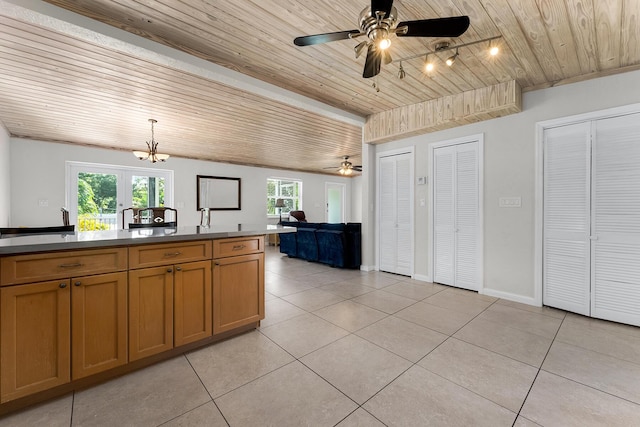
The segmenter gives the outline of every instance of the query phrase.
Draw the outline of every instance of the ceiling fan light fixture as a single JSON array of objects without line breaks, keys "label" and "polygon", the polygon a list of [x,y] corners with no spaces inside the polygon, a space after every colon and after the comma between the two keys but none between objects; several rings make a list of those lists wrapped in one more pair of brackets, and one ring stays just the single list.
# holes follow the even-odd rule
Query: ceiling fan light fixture
[{"label": "ceiling fan light fixture", "polygon": [[388,39],[390,38],[383,38],[379,40],[377,45],[379,49],[384,50],[388,49],[390,47],[391,43],[392,42]]},{"label": "ceiling fan light fixture", "polygon": [[147,151],[140,151],[136,150],[132,153],[140,160],[148,160],[153,163],[159,162],[165,162],[171,155],[159,153],[157,151],[158,144],[155,140],[154,135],[154,125],[158,121],[154,119],[147,119],[151,124],[151,141],[146,142],[148,149]]}]

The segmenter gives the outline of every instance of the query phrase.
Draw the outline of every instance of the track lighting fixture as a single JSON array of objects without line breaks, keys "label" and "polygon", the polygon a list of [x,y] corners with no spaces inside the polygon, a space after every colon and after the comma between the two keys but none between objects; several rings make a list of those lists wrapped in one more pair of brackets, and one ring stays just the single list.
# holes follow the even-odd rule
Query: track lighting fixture
[{"label": "track lighting fixture", "polygon": [[[451,67],[460,55],[459,49],[481,43],[489,42],[488,49],[489,55],[494,56],[498,55],[500,50],[498,44],[495,43],[495,40],[499,39],[503,36],[497,36],[459,45],[453,45],[448,41],[440,41],[435,44],[432,51],[394,60],[391,62],[399,62],[398,78],[402,79],[406,79],[406,73],[402,65],[403,62],[422,57],[424,58],[424,71],[428,73],[434,71],[435,67],[433,57],[442,61],[449,67]],[[450,51],[455,52],[444,61],[441,54]]]},{"label": "track lighting fixture", "polygon": [[489,54],[492,56],[497,56],[500,50],[496,43],[495,45],[492,39],[489,43]]},{"label": "track lighting fixture", "polygon": [[431,72],[434,70],[435,66],[433,62],[429,60],[429,55],[427,54],[425,58],[425,65],[424,67],[426,72],[430,73]]},{"label": "track lighting fixture", "polygon": [[445,62],[447,66],[451,67],[454,63],[459,54],[458,51],[457,47],[455,53],[455,54],[446,59],[446,61]]}]

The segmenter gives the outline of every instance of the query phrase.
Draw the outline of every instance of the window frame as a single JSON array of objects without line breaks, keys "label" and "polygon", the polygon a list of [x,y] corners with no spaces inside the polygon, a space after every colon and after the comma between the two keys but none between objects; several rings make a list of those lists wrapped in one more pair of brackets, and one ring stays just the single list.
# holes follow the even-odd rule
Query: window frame
[{"label": "window frame", "polygon": [[[303,210],[302,199],[303,201],[303,182],[301,179],[293,178],[269,177],[267,178],[266,199],[267,208],[266,213],[268,218],[278,218],[283,214],[289,214],[290,211],[295,210]],[[298,192],[297,196],[282,195],[282,183],[286,183],[285,185],[292,183],[297,184]],[[293,207],[286,210],[289,206],[283,207],[279,213],[275,207],[275,204],[278,197],[286,200],[293,200],[290,204]],[[271,196],[269,193],[269,185],[272,181],[276,183],[275,188],[275,195]],[[273,200],[273,205],[274,213],[269,212],[270,205],[269,200]]]},{"label": "window frame", "polygon": [[165,180],[164,189],[164,205],[171,207],[174,203],[174,170],[125,166],[74,161],[66,161],[65,197],[65,201],[70,217],[70,223],[78,224],[77,203],[78,174],[82,172],[87,173],[112,174],[117,176],[116,228],[121,230],[123,227],[121,215],[122,209],[132,206],[133,202],[133,194],[130,182],[134,176],[140,176],[162,178]]}]

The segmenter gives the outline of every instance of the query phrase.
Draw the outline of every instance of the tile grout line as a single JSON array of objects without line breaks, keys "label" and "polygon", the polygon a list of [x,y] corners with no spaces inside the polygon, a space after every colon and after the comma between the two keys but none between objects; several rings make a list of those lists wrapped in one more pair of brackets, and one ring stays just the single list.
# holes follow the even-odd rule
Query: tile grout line
[{"label": "tile grout line", "polygon": [[[211,401],[215,406],[222,416],[228,427],[230,424],[226,417],[220,408],[204,383],[202,379],[188,357],[187,353],[183,353],[183,355],[189,365],[207,393],[210,397]],[[208,401],[194,408],[189,411],[185,412],[185,414],[198,408],[208,403]],[[184,415],[184,414],[180,415],[180,416]]]},{"label": "tile grout line", "polygon": [[542,370],[542,367],[554,343],[561,328],[565,321],[566,317],[566,313],[562,320],[545,354],[537,370],[536,374],[522,403],[512,426],[513,427],[515,426],[515,423],[520,415],[532,390],[534,385],[537,380],[539,375]]}]

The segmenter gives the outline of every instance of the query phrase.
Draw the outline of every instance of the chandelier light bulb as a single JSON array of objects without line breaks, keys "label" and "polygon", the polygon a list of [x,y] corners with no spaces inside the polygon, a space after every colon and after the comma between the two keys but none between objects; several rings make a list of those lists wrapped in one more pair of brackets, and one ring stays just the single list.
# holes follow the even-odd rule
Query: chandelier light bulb
[{"label": "chandelier light bulb", "polygon": [[378,42],[378,46],[381,50],[385,50],[389,48],[391,44],[391,41],[387,38],[383,38]]},{"label": "chandelier light bulb", "polygon": [[499,51],[499,47],[494,45],[490,47],[489,52],[491,56],[495,56],[498,55]]},{"label": "chandelier light bulb", "polygon": [[435,67],[433,63],[434,62],[427,62],[425,66],[425,70],[428,72],[432,72],[433,71]]}]

